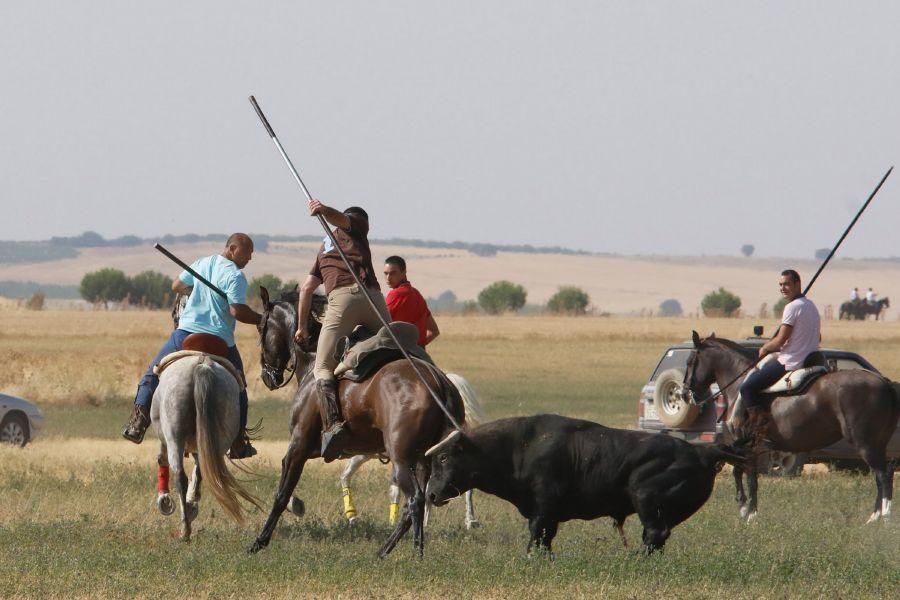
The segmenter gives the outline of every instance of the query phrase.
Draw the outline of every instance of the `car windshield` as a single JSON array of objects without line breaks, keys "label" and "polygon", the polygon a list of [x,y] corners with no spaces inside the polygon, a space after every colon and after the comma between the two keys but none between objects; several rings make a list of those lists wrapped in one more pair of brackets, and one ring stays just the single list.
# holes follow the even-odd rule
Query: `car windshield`
[{"label": "car windshield", "polygon": [[650,378],[650,382],[654,382],[661,373],[669,369],[676,368],[684,371],[686,367],[687,361],[690,354],[690,349],[684,348],[669,348],[665,353]]}]

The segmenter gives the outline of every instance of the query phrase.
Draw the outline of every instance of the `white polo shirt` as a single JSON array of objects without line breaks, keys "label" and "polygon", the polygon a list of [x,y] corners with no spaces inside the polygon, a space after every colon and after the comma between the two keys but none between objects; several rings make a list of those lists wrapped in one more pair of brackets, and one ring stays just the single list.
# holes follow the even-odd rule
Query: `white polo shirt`
[{"label": "white polo shirt", "polygon": [[783,314],[782,324],[793,327],[791,336],[781,349],[778,360],[789,371],[800,369],[809,354],[819,349],[820,339],[820,316],[817,308],[814,303],[805,297],[799,297],[786,305]]}]

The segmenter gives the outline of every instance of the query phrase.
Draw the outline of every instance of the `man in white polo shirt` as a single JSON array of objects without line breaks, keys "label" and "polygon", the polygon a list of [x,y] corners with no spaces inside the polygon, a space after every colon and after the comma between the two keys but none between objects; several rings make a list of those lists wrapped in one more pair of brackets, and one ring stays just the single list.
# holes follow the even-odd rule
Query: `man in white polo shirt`
[{"label": "man in white polo shirt", "polygon": [[745,426],[750,434],[754,436],[758,447],[770,423],[771,416],[761,396],[761,391],[773,384],[788,372],[802,368],[808,356],[812,353],[818,351],[821,339],[819,311],[814,303],[801,294],[801,282],[799,274],[793,269],[782,271],[779,283],[781,294],[789,301],[784,310],[781,325],[775,337],[760,348],[759,353],[760,359],[773,352],[780,352],[777,358],[765,362],[748,376],[740,389],[741,396],[747,408],[748,418]]}]

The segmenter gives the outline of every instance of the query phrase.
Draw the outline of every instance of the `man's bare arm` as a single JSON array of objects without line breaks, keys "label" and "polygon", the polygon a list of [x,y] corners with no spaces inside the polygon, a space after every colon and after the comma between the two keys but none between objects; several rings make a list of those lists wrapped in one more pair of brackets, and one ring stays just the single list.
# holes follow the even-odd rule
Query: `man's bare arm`
[{"label": "man's bare arm", "polygon": [[176,293],[184,295],[189,295],[193,288],[184,283],[179,277],[176,277],[173,282],[172,286],[172,290]]},{"label": "man's bare arm", "polygon": [[779,351],[788,340],[792,334],[793,328],[791,325],[781,324],[777,336],[762,346],[759,351],[760,358],[770,353]]},{"label": "man's bare arm", "polygon": [[262,316],[245,304],[229,304],[229,313],[237,320],[243,323],[257,325],[261,322]]},{"label": "man's bare arm", "polygon": [[314,199],[309,204],[309,208],[311,216],[320,215],[330,224],[335,227],[345,230],[349,230],[351,223],[349,217],[345,214]]},{"label": "man's bare arm", "polygon": [[431,343],[434,339],[440,335],[440,331],[438,326],[432,314],[429,313],[428,319],[426,325],[426,337],[424,343],[425,347],[426,346]]}]

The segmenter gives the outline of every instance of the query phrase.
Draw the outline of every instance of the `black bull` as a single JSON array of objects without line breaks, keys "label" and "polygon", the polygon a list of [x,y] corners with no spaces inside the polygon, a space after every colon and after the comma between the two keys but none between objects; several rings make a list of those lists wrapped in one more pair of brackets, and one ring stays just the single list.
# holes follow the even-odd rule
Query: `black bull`
[{"label": "black bull", "polygon": [[549,551],[560,521],[611,516],[623,540],[622,524],[628,515],[637,513],[644,527],[643,543],[649,553],[662,548],[674,527],[695,513],[711,495],[715,477],[723,462],[742,463],[743,458],[730,449],[715,446],[701,447],[665,435],[614,429],[591,422],[554,415],[502,419],[484,425],[464,434],[454,433],[429,451],[432,457],[432,472],[425,495],[437,506],[473,488],[495,495],[512,503],[529,522],[530,537],[528,551],[534,544]]}]

